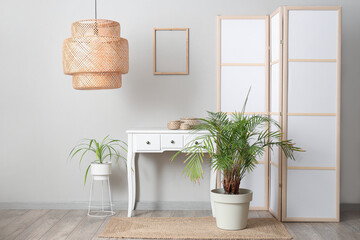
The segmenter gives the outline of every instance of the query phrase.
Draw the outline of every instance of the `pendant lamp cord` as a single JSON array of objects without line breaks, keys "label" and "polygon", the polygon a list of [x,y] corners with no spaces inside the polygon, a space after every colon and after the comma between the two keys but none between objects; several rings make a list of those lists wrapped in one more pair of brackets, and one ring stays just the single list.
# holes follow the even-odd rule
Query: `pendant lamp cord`
[{"label": "pendant lamp cord", "polygon": [[95,26],[94,31],[94,35],[98,36],[99,32],[98,31],[97,14],[97,0],[94,0],[95,4],[95,10],[94,8],[95,16],[95,24],[94,28]]},{"label": "pendant lamp cord", "polygon": [[97,0],[95,0],[95,19],[97,19]]}]

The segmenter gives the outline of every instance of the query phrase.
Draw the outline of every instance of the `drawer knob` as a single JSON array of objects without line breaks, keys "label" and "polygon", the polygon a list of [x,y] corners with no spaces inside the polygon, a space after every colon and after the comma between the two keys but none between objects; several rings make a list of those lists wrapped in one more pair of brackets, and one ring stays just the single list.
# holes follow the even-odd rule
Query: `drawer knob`
[{"label": "drawer knob", "polygon": [[150,141],[146,141],[146,144],[149,145],[150,145]]},{"label": "drawer knob", "polygon": [[174,144],[176,142],[173,140],[171,140],[171,143]]},{"label": "drawer knob", "polygon": [[198,145],[200,143],[197,141],[195,141],[195,145]]}]

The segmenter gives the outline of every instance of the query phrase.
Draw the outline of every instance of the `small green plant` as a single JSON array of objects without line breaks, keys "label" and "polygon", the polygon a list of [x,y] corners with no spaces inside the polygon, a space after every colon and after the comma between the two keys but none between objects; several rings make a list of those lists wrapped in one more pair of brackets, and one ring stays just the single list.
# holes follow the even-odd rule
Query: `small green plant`
[{"label": "small green plant", "polygon": [[113,139],[109,139],[109,134],[101,142],[94,139],[84,139],[77,145],[72,149],[68,157],[71,159],[80,154],[82,155],[79,159],[79,165],[80,165],[85,155],[90,152],[95,154],[95,159],[88,166],[86,170],[84,181],[84,185],[86,184],[87,176],[92,163],[102,164],[110,162],[114,158],[118,164],[119,159],[126,161],[125,157],[121,155],[120,151],[121,149],[127,152],[127,145],[124,141]]},{"label": "small green plant", "polygon": [[[221,170],[223,177],[223,185],[225,194],[238,194],[241,180],[245,177],[246,172],[252,171],[256,167],[257,159],[264,154],[267,146],[271,150],[278,145],[288,158],[294,159],[294,151],[304,151],[300,148],[295,146],[292,140],[284,140],[279,124],[268,116],[260,115],[249,115],[245,114],[246,100],[242,110],[243,111],[234,113],[230,116],[223,112],[208,112],[208,118],[200,120],[203,122],[194,131],[207,130],[208,134],[203,135],[188,143],[186,147],[175,154],[171,159],[172,162],[181,152],[186,154],[184,174],[192,181],[199,181],[203,176],[203,170],[202,165],[204,161],[205,152],[209,154],[211,167],[216,170]],[[202,142],[202,144],[197,144],[194,142]]]}]

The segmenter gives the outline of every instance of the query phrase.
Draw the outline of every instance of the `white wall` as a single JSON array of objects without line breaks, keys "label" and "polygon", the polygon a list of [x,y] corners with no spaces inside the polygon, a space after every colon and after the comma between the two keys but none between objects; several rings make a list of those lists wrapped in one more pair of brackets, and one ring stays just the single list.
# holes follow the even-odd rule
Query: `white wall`
[{"label": "white wall", "polygon": [[[343,203],[360,203],[360,192],[357,187],[360,182],[360,127],[360,104],[360,96],[357,92],[360,88],[358,60],[360,53],[358,46],[360,35],[358,30],[360,3],[355,0],[279,1],[261,0],[182,0],[98,0],[98,16],[120,22],[123,36],[130,41],[130,71],[123,79],[123,87],[117,90],[79,91],[72,89],[70,76],[62,75],[62,41],[70,35],[70,26],[75,20],[93,18],[93,1],[77,0],[48,1],[42,0],[2,1],[0,11],[0,152],[0,203],[56,203],[87,202],[89,186],[83,187],[84,164],[79,168],[77,162],[67,162],[68,152],[79,139],[86,137],[100,138],[108,134],[115,138],[126,139],[125,129],[140,127],[166,127],[166,121],[184,117],[204,117],[207,110],[216,111],[216,15],[267,15],[280,5],[343,5],[343,56],[341,197]],[[138,159],[141,191],[139,201],[208,201],[208,176],[199,184],[193,184],[182,175],[183,166],[181,161],[169,164],[170,153],[163,154],[143,154]],[[152,31],[153,27],[190,27],[190,74],[185,76],[153,76],[152,71]],[[111,179],[115,201],[126,202],[127,196],[126,173],[123,166],[115,168]]]}]

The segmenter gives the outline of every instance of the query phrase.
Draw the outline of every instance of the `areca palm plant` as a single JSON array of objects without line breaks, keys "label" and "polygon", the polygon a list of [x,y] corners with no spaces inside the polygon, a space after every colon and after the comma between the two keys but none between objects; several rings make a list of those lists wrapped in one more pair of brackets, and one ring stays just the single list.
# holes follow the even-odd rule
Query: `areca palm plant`
[{"label": "areca palm plant", "polygon": [[126,157],[122,156],[119,150],[123,150],[127,153],[127,145],[125,141],[114,139],[109,139],[109,135],[100,141],[95,140],[97,139],[84,139],[77,145],[72,149],[69,155],[69,158],[72,159],[78,155],[82,154],[79,160],[79,166],[87,153],[92,153],[95,155],[95,159],[91,162],[89,164],[86,170],[84,181],[84,184],[86,184],[87,176],[92,163],[103,164],[109,162],[113,159],[115,159],[117,163],[120,158],[126,161]]},{"label": "areca palm plant", "polygon": [[[225,194],[239,194],[240,184],[246,173],[254,169],[258,160],[265,152],[266,147],[272,149],[279,146],[288,158],[294,159],[294,151],[304,151],[300,148],[295,146],[292,140],[283,140],[281,129],[278,123],[269,117],[262,115],[248,115],[244,113],[246,102],[242,111],[234,113],[230,116],[222,112],[208,112],[208,117],[200,120],[203,123],[196,127],[195,132],[201,130],[207,130],[208,134],[202,135],[187,144],[185,148],[175,154],[170,160],[173,160],[182,152],[186,153],[184,174],[192,181],[199,181],[203,176],[203,169],[202,165],[204,161],[205,153],[209,153],[211,167],[216,170],[221,170],[223,175],[223,186]],[[195,144],[196,141],[203,144]]]}]

